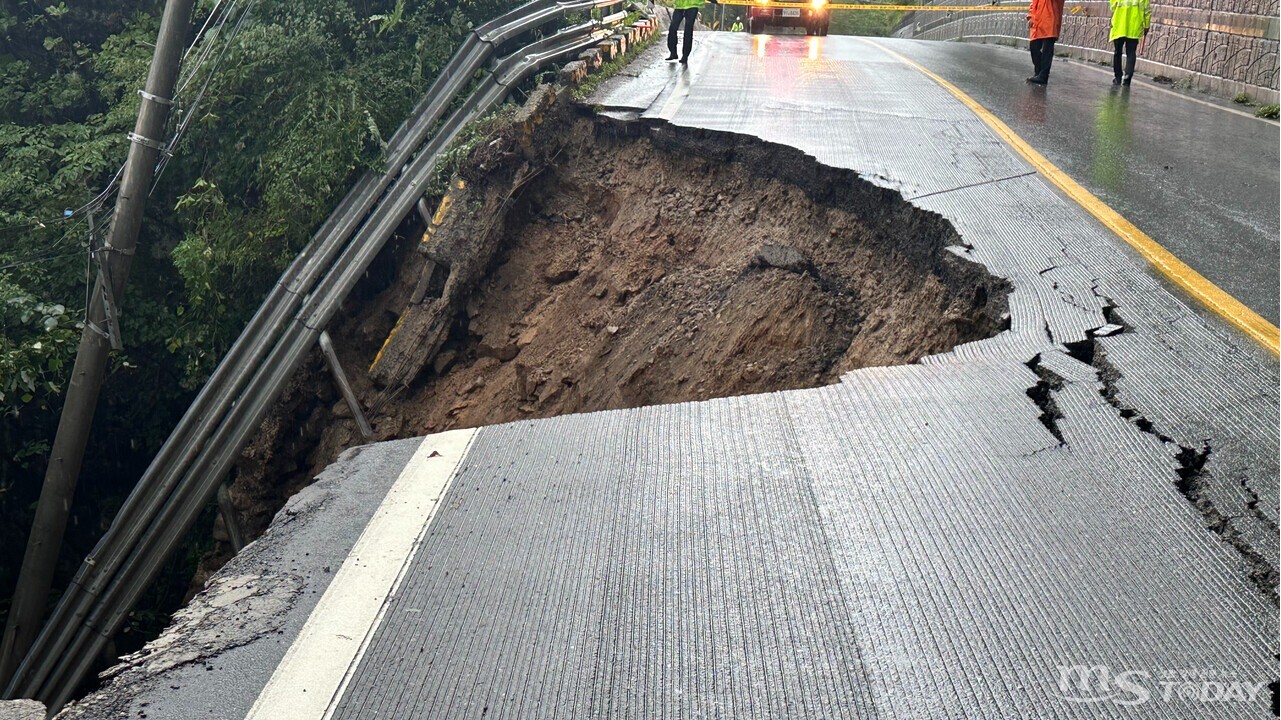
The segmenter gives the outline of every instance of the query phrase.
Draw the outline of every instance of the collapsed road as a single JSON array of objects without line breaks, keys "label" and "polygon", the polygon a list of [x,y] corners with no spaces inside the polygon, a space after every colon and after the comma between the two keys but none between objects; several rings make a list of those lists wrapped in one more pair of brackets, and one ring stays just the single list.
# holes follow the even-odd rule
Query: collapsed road
[{"label": "collapsed road", "polygon": [[[1113,234],[1050,185],[957,98],[883,47],[863,40],[706,34],[684,72],[651,52],[589,99],[601,118],[572,114],[556,157],[516,162],[459,204],[481,220],[501,215],[506,246],[451,299],[448,278],[464,264],[430,251],[374,304],[383,321],[349,317],[351,345],[380,345],[392,325],[449,298],[454,327],[419,366],[360,381],[365,398],[395,388],[408,409],[391,414],[395,434],[531,419],[354,448],[288,503],[264,536],[228,563],[158,641],[113,670],[103,690],[65,711],[68,717],[352,718],[475,717],[1270,717],[1277,690],[1278,365],[1275,355],[1170,290]],[[746,328],[781,354],[713,353]],[[803,347],[822,349],[800,373],[778,360]],[[609,394],[603,371],[636,379],[635,392]],[[642,221],[670,208],[677,213],[661,228]],[[854,351],[865,332],[880,353]],[[595,362],[571,373],[565,357]]]}]

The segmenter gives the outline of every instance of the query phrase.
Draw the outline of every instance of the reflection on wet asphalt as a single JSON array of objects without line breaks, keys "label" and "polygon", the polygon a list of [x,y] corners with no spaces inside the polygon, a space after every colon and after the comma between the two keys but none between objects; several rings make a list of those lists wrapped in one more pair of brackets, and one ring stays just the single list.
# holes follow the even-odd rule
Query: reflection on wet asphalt
[{"label": "reflection on wet asphalt", "polygon": [[1024,51],[1001,46],[960,43],[887,41],[889,46],[948,80],[976,99],[1064,171],[1200,273],[1270,321],[1277,324],[1281,247],[1279,126],[1179,97],[1138,76],[1131,88],[1111,86],[1111,71],[1063,59],[1056,61],[1048,87],[1028,86],[1023,79],[1031,63]]}]

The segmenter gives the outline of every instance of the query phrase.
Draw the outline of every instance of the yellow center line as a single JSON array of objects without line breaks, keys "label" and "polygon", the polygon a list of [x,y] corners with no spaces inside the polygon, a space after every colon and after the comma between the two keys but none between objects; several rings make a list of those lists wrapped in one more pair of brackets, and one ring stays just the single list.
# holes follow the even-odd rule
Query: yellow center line
[{"label": "yellow center line", "polygon": [[1274,354],[1281,354],[1281,331],[1275,326],[1187,265],[1075,181],[1040,154],[992,113],[957,87],[914,61],[872,40],[861,39],[888,55],[914,68],[936,82],[973,111],[1006,142],[1046,178],[1134,248],[1165,277],[1223,319],[1264,345]]}]

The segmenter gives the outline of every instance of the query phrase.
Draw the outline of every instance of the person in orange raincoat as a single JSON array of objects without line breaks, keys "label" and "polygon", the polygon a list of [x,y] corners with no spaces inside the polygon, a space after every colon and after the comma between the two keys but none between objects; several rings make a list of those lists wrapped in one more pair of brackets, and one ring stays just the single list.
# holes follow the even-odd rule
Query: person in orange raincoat
[{"label": "person in orange raincoat", "polygon": [[1034,70],[1033,76],[1026,78],[1028,82],[1043,85],[1047,84],[1054,55],[1054,45],[1060,34],[1064,4],[1064,0],[1032,0],[1027,17],[1029,29],[1030,47]]}]

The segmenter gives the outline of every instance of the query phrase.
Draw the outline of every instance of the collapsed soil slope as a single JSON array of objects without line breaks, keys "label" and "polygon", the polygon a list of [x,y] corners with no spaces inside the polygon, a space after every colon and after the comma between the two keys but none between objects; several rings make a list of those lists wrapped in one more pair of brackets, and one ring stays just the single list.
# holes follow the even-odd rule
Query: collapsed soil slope
[{"label": "collapsed soil slope", "polygon": [[[399,318],[410,312],[425,260],[406,243],[391,253],[331,333],[381,440],[560,414],[817,386],[859,367],[905,363],[998,333],[1006,324],[1008,284],[946,248],[962,241],[940,216],[913,207],[896,193],[867,183],[851,172],[827,167],[796,150],[743,136],[615,121],[563,108],[537,131],[542,161],[532,161],[509,126],[481,142],[470,167],[459,172],[471,188],[473,233],[495,232],[495,250],[465,291],[440,351],[420,359],[426,368],[410,382],[380,389],[365,371]],[[244,454],[233,493],[237,506],[250,513],[282,501],[346,448],[363,442],[318,360],[299,375],[256,441]],[[256,536],[271,515],[258,512],[247,531]]]},{"label": "collapsed soil slope", "polygon": [[[528,184],[504,219],[498,258],[471,296],[433,371],[381,408],[405,435],[565,413],[691,400],[826,384],[857,367],[905,363],[999,331],[1005,307],[1005,284],[944,248],[960,241],[945,221],[847,173],[825,168],[808,156],[748,138],[661,127],[651,130],[582,117],[569,124],[557,161]],[[477,214],[490,219],[498,207]]]}]

